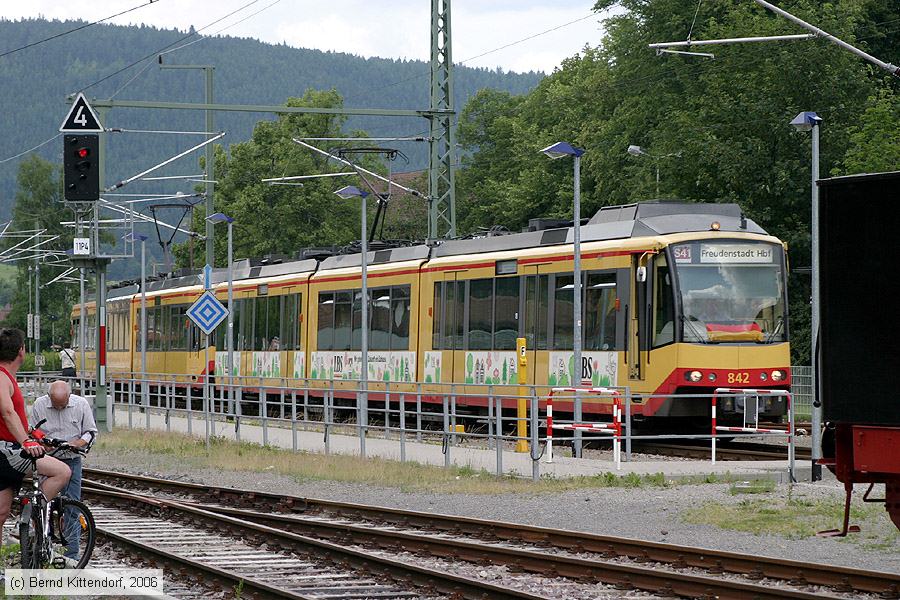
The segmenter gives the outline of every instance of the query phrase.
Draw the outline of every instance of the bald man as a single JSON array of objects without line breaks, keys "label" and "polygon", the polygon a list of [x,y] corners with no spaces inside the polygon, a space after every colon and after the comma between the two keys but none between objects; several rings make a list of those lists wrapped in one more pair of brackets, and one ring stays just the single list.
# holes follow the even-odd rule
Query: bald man
[{"label": "bald man", "polygon": [[[42,420],[47,420],[40,427],[47,437],[67,440],[72,446],[83,447],[92,444],[98,432],[90,405],[85,398],[72,393],[69,383],[64,380],[57,380],[50,385],[49,393],[37,399],[31,409],[31,423],[36,424]],[[67,485],[60,492],[72,499],[81,499],[82,457],[76,452],[56,455],[71,468],[71,476]],[[67,545],[66,555],[73,559],[77,554],[77,540]]]}]

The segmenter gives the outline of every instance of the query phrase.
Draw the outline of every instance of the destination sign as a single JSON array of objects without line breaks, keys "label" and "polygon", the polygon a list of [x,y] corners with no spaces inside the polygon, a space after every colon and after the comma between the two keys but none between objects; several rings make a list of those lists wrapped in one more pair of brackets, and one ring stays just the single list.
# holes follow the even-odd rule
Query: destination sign
[{"label": "destination sign", "polygon": [[775,258],[775,246],[767,244],[714,244],[702,243],[700,247],[699,257],[701,263],[714,264],[723,263],[734,264],[747,263],[760,264],[771,264]]}]

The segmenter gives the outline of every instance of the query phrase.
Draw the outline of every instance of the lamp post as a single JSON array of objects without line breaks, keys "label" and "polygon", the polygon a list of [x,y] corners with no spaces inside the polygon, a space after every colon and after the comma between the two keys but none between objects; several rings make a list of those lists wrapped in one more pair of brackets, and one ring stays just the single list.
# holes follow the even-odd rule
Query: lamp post
[{"label": "lamp post", "polygon": [[[227,223],[227,303],[228,307],[226,343],[227,359],[226,367],[228,375],[230,404],[229,411],[233,410],[234,389],[233,382],[233,326],[234,316],[233,293],[233,218],[220,212],[209,215],[206,220],[212,224]],[[235,419],[235,427],[238,427],[238,423]]]},{"label": "lamp post", "polygon": [[[369,194],[355,186],[345,186],[334,193],[345,200],[356,197],[361,200],[361,345],[361,359],[359,404],[360,424],[359,434],[360,438],[360,457],[366,457],[365,439],[368,416],[367,389],[368,361],[368,300],[367,277],[367,227],[366,198]],[[351,311],[351,332],[352,330],[352,309]]]},{"label": "lamp post", "polygon": [[654,155],[646,151],[641,147],[637,145],[629,145],[627,150],[628,154],[635,156],[645,156],[653,160],[655,165],[655,173],[656,197],[659,198],[660,193],[659,189],[660,185],[660,176],[659,161],[664,158],[675,157],[681,156],[681,152],[662,155]]},{"label": "lamp post", "polygon": [[[580,160],[585,151],[566,142],[558,142],[540,151],[552,159],[558,159],[570,156],[574,158],[574,195],[573,218],[573,252],[574,256],[573,275],[573,294],[574,298],[573,307],[573,353],[574,371],[571,375],[573,386],[580,385],[583,371],[582,360],[582,297],[580,231],[581,220],[580,215]],[[576,422],[580,422],[582,418],[582,405],[581,398],[576,394],[574,401],[574,418]],[[576,429],[573,445],[576,458],[581,458],[581,432]]]},{"label": "lamp post", "polygon": [[141,293],[140,312],[140,337],[141,371],[141,405],[145,407],[145,425],[149,430],[148,393],[146,381],[147,374],[146,361],[147,335],[146,283],[146,248],[145,243],[148,237],[144,235],[135,235],[131,232],[122,237],[127,242],[133,242],[137,240],[141,242],[141,272],[140,289]]},{"label": "lamp post", "polygon": [[817,345],[820,315],[819,278],[819,227],[818,223],[819,201],[817,182],[819,175],[819,125],[823,120],[814,112],[807,111],[799,113],[790,123],[799,131],[808,131],[812,133],[811,180],[811,274],[811,340],[812,358],[811,363],[813,396],[811,422],[812,435],[811,448],[812,463],[811,468],[811,481],[821,480],[821,466],[817,463],[821,456],[821,405],[819,385],[819,370]]}]

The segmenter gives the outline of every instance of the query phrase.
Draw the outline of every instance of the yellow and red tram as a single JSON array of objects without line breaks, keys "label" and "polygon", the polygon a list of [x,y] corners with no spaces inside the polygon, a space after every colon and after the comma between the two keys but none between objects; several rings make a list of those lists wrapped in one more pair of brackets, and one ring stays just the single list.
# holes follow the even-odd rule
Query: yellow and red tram
[{"label": "yellow and red tram", "polygon": [[[629,387],[634,397],[633,414],[639,417],[706,417],[710,402],[682,395],[710,393],[715,387],[790,389],[785,246],[743,215],[737,205],[651,202],[601,209],[581,230],[583,364],[573,365],[573,228],[548,229],[369,252],[367,263],[369,296],[362,302],[360,254],[267,264],[246,260],[234,264],[235,372],[250,386],[332,387],[340,394],[351,395],[359,378],[362,305],[369,308],[369,379],[372,391],[422,392],[426,398],[438,398],[453,383],[458,406],[477,410],[491,393],[522,384],[541,387],[581,385]],[[170,374],[190,383],[205,375],[203,337],[184,312],[203,291],[195,274],[148,283],[148,372]],[[140,372],[140,293],[133,284],[109,292],[109,377]],[[217,375],[225,375],[225,324],[212,336],[210,354]],[[515,349],[518,337],[525,337],[529,365],[527,381],[519,381]],[[776,418],[786,412],[780,396],[760,408],[761,414]],[[225,270],[215,271],[215,294],[224,302],[227,295]],[[584,414],[609,412],[609,403],[584,399]],[[76,337],[75,345],[93,365],[94,350]],[[719,415],[733,413],[736,407],[723,401]],[[87,305],[88,326],[93,322],[94,306]],[[75,332],[80,311],[72,311]]]}]

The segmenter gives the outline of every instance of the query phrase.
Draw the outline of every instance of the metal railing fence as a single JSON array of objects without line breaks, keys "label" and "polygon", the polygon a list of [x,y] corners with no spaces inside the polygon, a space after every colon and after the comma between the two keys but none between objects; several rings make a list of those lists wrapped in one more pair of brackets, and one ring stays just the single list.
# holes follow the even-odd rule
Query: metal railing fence
[{"label": "metal railing fence", "polygon": [[[341,448],[347,451],[349,441],[358,437],[358,455],[366,456],[366,439],[396,442],[399,460],[408,461],[408,442],[440,445],[445,468],[451,466],[458,447],[494,450],[494,473],[504,475],[504,458],[514,454],[518,442],[525,441],[530,452],[532,478],[540,478],[540,465],[548,440],[546,433],[546,402],[549,388],[532,386],[372,383],[363,391],[356,381],[282,379],[261,388],[259,377],[220,377],[206,388],[202,382],[186,383],[183,376],[157,374],[141,378],[120,377],[109,381],[107,421],[133,429],[146,428],[202,435],[208,445],[215,438],[254,441],[267,445],[284,445],[289,435],[291,450],[309,449],[311,444],[327,454],[335,450],[336,436],[341,436]],[[629,388],[613,388],[598,396],[611,402],[614,393],[623,407],[621,436],[624,443],[624,461],[632,461],[632,441],[679,439],[712,440],[711,433],[634,434],[632,417],[635,401]],[[57,373],[19,373],[24,394],[32,397],[45,392],[51,381],[60,377]],[[520,397],[527,401],[527,435],[518,436],[515,427],[521,419],[514,411]],[[72,378],[73,389],[86,396],[93,397],[94,379]],[[610,441],[609,433],[582,432],[583,442]],[[553,418],[554,425],[577,426],[576,421],[561,419],[558,412]],[[678,398],[691,398],[708,405],[712,395],[697,394]],[[572,402],[575,394],[555,394],[554,401]],[[592,420],[612,419],[612,415],[593,415]]]}]

